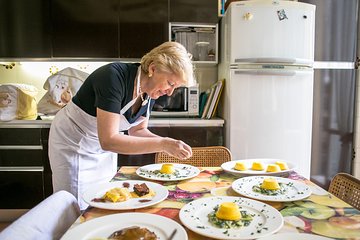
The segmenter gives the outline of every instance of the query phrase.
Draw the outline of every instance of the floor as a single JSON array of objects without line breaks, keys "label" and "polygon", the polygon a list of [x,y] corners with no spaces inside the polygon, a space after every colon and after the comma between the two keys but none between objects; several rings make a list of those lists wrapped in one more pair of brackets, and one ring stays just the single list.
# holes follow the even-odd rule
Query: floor
[{"label": "floor", "polygon": [[1,231],[11,224],[11,223],[17,219],[29,210],[27,209],[0,209],[0,231]]}]

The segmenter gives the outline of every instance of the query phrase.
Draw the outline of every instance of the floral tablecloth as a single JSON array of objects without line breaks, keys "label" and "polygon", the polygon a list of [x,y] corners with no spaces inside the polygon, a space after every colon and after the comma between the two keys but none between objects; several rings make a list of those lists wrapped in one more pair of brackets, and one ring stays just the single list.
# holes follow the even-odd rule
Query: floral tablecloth
[{"label": "floral tablecloth", "polygon": [[[307,184],[312,189],[312,195],[304,200],[284,203],[280,202],[266,202],[280,211],[284,218],[284,225],[278,233],[287,233],[292,232],[305,233],[323,236],[336,239],[360,239],[360,212],[303,177],[294,172],[290,172],[288,178],[301,181]],[[157,214],[170,218],[180,223],[179,216],[179,212],[182,207],[189,202],[195,199],[217,195],[220,196],[240,196],[232,190],[231,185],[238,177],[233,176],[225,172],[221,168],[215,167],[208,167],[206,168],[200,168],[201,172],[197,177],[189,180],[169,182],[158,182],[166,187],[169,191],[168,198],[160,203],[150,207],[140,209],[121,211],[107,210],[89,207],[73,225],[73,227],[91,219],[105,215],[123,212],[141,212]],[[129,180],[144,180],[135,174],[137,167],[122,167],[112,181]],[[201,236],[187,229],[186,229],[190,240],[204,240],[209,238]]]}]

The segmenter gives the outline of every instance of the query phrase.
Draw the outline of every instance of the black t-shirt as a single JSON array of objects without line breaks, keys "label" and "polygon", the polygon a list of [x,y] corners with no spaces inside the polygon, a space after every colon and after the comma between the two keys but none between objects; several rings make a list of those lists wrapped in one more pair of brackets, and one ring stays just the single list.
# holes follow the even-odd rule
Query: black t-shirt
[{"label": "black t-shirt", "polygon": [[[103,66],[97,69],[92,73],[88,77],[73,98],[72,101],[83,110],[90,115],[96,117],[96,107],[106,111],[120,114],[120,110],[129,102],[132,100],[134,87],[134,83],[139,64],[137,63],[127,63],[115,62]],[[154,104],[154,100],[150,100],[149,103],[141,107],[139,111],[133,115],[131,115],[131,108],[129,108],[124,115],[129,122],[132,123],[141,116],[146,116],[147,108],[150,103],[150,110]]]}]

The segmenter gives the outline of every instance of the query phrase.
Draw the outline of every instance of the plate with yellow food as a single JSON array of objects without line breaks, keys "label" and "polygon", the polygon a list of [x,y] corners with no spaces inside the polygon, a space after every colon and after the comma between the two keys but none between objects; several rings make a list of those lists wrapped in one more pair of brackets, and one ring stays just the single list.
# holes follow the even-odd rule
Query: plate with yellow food
[{"label": "plate with yellow food", "polygon": [[241,195],[251,198],[265,201],[286,202],[293,201],[297,201],[306,198],[310,196],[312,192],[309,186],[302,182],[286,178],[279,177],[273,176],[249,176],[247,177],[239,178],[232,183],[232,187],[234,191]]},{"label": "plate with yellow food", "polygon": [[[186,231],[179,223],[169,218],[155,214],[145,213],[138,213],[123,213],[113,214],[96,218],[78,225],[73,228],[69,229],[61,239],[62,240],[129,240],[133,239],[160,240],[166,240],[173,236],[171,240],[187,240],[188,238]],[[174,235],[174,231],[176,231]]]},{"label": "plate with yellow food", "polygon": [[196,167],[187,164],[165,163],[159,164],[153,164],[147,165],[140,167],[136,170],[136,174],[141,177],[144,178],[152,180],[165,181],[176,181],[188,179],[192,178],[196,176],[200,173],[200,170]]},{"label": "plate with yellow food", "polygon": [[168,190],[163,186],[159,184],[147,181],[128,180],[126,181],[118,181],[101,184],[92,187],[86,191],[83,195],[83,199],[91,206],[104,209],[116,210],[120,210],[135,209],[146,207],[156,204],[162,201],[167,198],[168,194]]},{"label": "plate with yellow food", "polygon": [[284,220],[279,211],[267,204],[254,200],[240,197],[220,196],[213,197],[201,198],[193,201],[185,205],[179,212],[179,217],[183,225],[195,232],[206,237],[220,239],[252,239],[270,235],[278,231],[283,225]]},{"label": "plate with yellow food", "polygon": [[235,160],[226,162],[221,165],[222,169],[227,172],[233,175],[238,176],[246,176],[261,175],[284,176],[288,174],[288,173],[296,168],[294,164],[284,160],[278,159],[245,159],[243,160]]}]

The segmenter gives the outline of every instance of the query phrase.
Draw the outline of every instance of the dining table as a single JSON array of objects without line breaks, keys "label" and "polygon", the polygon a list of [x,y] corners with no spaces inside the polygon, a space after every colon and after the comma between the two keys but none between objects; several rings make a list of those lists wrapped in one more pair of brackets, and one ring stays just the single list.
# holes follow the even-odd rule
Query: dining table
[{"label": "dining table", "polygon": [[[306,184],[311,191],[311,195],[303,199],[297,201],[273,202],[266,201],[265,203],[270,205],[279,211],[283,217],[283,226],[274,235],[281,234],[290,236],[303,235],[312,235],[314,238],[305,238],[308,239],[321,239],[321,237],[333,239],[360,239],[360,211],[330,193],[309,180],[301,176],[294,171],[289,171],[286,178],[302,182]],[[117,213],[127,213],[132,212],[149,213],[163,216],[171,219],[183,225],[187,233],[189,240],[203,240],[211,238],[196,233],[185,227],[182,223],[179,217],[179,213],[182,207],[195,200],[208,197],[219,196],[233,196],[245,198],[247,196],[241,196],[233,190],[232,183],[240,178],[225,171],[220,167],[199,167],[200,173],[193,178],[179,181],[153,181],[164,186],[168,189],[169,193],[166,199],[152,206],[137,209],[121,210],[112,210],[93,207],[88,207],[74,223],[70,228],[71,229],[93,219]],[[137,180],[145,180],[136,173],[138,166],[122,166],[110,182]],[[300,237],[292,239],[305,239]]]}]

